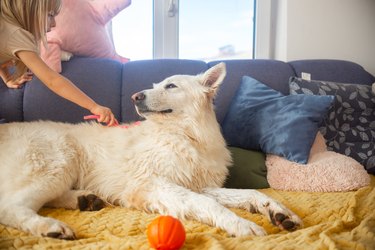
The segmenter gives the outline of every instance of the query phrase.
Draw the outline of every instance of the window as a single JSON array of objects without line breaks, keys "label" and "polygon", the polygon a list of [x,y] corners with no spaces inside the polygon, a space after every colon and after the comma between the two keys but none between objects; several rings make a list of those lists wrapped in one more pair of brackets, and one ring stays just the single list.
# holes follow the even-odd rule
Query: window
[{"label": "window", "polygon": [[113,18],[112,23],[112,34],[114,43],[117,53],[132,60],[145,59],[153,59],[153,0],[137,0],[132,2],[130,6],[126,8]]},{"label": "window", "polygon": [[244,58],[253,58],[254,36],[254,0],[156,0],[137,0],[115,17],[112,23],[114,41],[117,52],[123,56],[128,57],[132,60],[158,58],[171,58],[194,59],[209,61],[221,59]]},{"label": "window", "polygon": [[186,58],[208,60],[238,58],[253,58],[253,9],[254,5],[253,1],[247,0],[233,0],[229,1],[221,0],[180,0],[179,13],[179,58]]}]

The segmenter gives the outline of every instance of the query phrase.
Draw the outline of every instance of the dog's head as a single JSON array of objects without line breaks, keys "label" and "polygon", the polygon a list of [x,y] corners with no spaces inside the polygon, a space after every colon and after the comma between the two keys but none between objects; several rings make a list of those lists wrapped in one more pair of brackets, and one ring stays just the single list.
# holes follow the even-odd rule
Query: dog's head
[{"label": "dog's head", "polygon": [[169,116],[176,118],[176,116],[182,118],[185,116],[191,116],[194,114],[203,110],[207,112],[207,108],[212,108],[212,101],[217,92],[219,86],[222,82],[226,74],[225,63],[219,63],[202,74],[194,76],[190,75],[175,75],[168,78],[159,83],[153,85],[153,88],[141,91],[131,96],[139,115],[146,118],[163,116],[163,119]]}]

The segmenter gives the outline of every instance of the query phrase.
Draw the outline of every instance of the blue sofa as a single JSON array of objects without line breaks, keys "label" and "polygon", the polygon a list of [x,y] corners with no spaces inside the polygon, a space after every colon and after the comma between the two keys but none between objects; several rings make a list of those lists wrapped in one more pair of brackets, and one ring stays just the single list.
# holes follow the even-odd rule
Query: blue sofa
[{"label": "blue sofa", "polygon": [[[199,74],[215,64],[219,61],[207,62],[192,60],[170,59],[133,61],[123,64],[110,60],[79,57],[74,57],[68,62],[64,62],[62,74],[73,81],[77,86],[100,104],[110,107],[119,121],[128,122],[139,120],[130,98],[132,94],[143,89],[152,87],[152,83],[159,82],[170,75],[179,74]],[[250,76],[262,82],[285,95],[289,95],[289,79],[293,76],[300,77],[303,71],[311,74],[311,79],[347,83],[357,83],[370,85],[375,81],[375,77],[358,64],[352,62],[339,60],[304,60],[285,62],[274,60],[229,60],[225,61],[227,68],[227,75],[215,101],[217,120],[222,124],[233,97],[244,75]],[[31,82],[26,84],[20,89],[8,89],[4,84],[0,82],[0,118],[8,122],[21,121],[49,120],[76,123],[83,121],[83,116],[89,112],[64,99],[57,96],[45,87],[38,79],[34,78]],[[375,121],[375,113],[370,120]],[[375,141],[371,141],[374,146]]]},{"label": "blue sofa", "polygon": [[[71,80],[82,90],[99,103],[110,107],[119,121],[124,122],[139,120],[130,99],[131,94],[146,88],[150,88],[152,83],[158,82],[171,75],[178,74],[198,74],[219,62],[217,61],[206,63],[202,61],[169,59],[133,61],[125,64],[121,64],[112,60],[76,57],[70,61],[63,63],[63,75]],[[366,71],[359,65],[353,62],[337,60],[307,60],[293,61],[288,63],[274,60],[229,60],[225,61],[227,68],[227,75],[215,101],[217,116],[219,123],[223,121],[227,110],[243,75],[250,76],[285,94],[289,94],[289,88],[288,84],[290,76],[296,76],[300,77],[302,72],[309,72],[313,79],[346,83],[358,83],[371,85],[375,81],[375,77]],[[57,96],[40,83],[39,79],[35,78],[21,89],[9,89],[0,81],[0,117],[9,122],[16,121],[51,120],[75,123],[80,122],[87,111]]]}]

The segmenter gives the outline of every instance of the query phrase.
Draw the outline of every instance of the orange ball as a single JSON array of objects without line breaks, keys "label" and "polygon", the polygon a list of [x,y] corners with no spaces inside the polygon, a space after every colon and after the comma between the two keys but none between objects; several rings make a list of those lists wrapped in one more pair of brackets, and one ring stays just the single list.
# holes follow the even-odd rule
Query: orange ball
[{"label": "orange ball", "polygon": [[177,219],[171,216],[160,216],[155,219],[148,225],[147,232],[147,236],[151,247],[158,250],[176,250],[181,248],[184,243],[186,236],[185,230],[181,222]]}]

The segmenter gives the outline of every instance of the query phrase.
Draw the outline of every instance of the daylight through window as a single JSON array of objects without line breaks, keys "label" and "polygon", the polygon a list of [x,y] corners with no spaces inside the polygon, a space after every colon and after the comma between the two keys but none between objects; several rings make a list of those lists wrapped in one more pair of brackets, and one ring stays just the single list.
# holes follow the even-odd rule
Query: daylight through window
[{"label": "daylight through window", "polygon": [[[253,58],[254,36],[254,0],[178,0],[173,1],[167,0],[133,0],[131,5],[120,13],[114,18],[112,23],[113,35],[115,46],[118,53],[133,60],[146,59],[152,59],[156,55],[162,55],[158,57],[169,57],[184,59],[195,59],[209,61],[223,59],[249,59]],[[160,29],[155,29],[155,24],[171,22],[176,22],[177,30],[169,30],[169,25]],[[154,51],[160,48],[169,48],[172,47],[178,48],[176,53],[172,52],[164,56],[162,51]],[[168,15],[169,5],[171,2],[175,4],[176,11],[175,15]],[[163,35],[154,32],[161,29],[168,37],[160,40],[158,36]],[[161,4],[165,5],[165,8],[154,8],[155,4]],[[155,41],[161,41],[163,46],[155,46]]]}]

